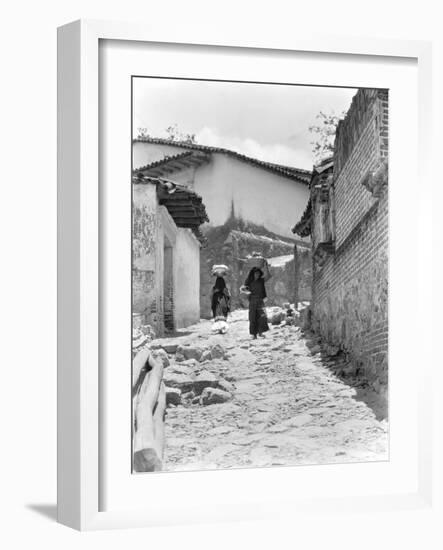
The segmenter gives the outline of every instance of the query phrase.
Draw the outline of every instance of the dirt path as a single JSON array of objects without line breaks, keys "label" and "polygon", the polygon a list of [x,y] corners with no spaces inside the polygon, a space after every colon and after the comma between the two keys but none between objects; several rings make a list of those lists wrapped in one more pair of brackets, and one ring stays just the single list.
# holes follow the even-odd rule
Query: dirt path
[{"label": "dirt path", "polygon": [[258,466],[309,464],[384,460],[388,459],[387,421],[377,421],[373,410],[362,401],[356,399],[356,389],[345,384],[324,364],[318,349],[309,347],[298,326],[272,327],[264,339],[250,340],[248,334],[247,311],[233,312],[229,332],[224,335],[211,335],[211,322],[205,321],[187,329],[183,342],[208,345],[219,343],[228,351],[228,359],[210,360],[204,364],[204,369],[222,377],[234,385],[233,398],[225,403],[204,406],[196,404],[168,408],[166,420],[166,443],[164,467],[166,471]]}]

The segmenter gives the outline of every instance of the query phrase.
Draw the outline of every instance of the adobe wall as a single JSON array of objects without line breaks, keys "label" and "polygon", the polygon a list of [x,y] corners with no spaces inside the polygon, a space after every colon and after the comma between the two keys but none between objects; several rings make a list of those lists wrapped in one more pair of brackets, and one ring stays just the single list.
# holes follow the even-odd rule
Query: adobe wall
[{"label": "adobe wall", "polygon": [[133,184],[133,234],[132,245],[133,249],[132,264],[132,305],[134,317],[153,327],[157,336],[163,336],[166,329],[171,330],[182,328],[198,322],[200,318],[200,243],[190,230],[177,227],[165,207],[158,204],[156,186],[148,184]]},{"label": "adobe wall", "polygon": [[156,189],[155,185],[135,184],[133,188],[133,209],[132,213],[133,219],[132,258],[132,312],[143,316],[143,324],[148,324],[152,326],[157,334],[162,335],[164,328],[163,291],[163,236],[159,226],[160,222],[157,210],[157,200]]},{"label": "adobe wall", "polygon": [[[175,182],[189,186],[202,197],[208,214],[211,226],[216,227],[226,224],[232,215],[249,223],[263,225],[271,232],[292,239],[293,235],[291,229],[294,220],[301,216],[309,198],[309,189],[307,184],[294,180],[221,153],[211,153],[209,162],[201,166],[171,173],[168,177]],[[144,142],[133,142],[133,164],[135,169],[163,158],[185,152],[188,149],[168,144],[159,144]]]},{"label": "adobe wall", "polygon": [[183,328],[200,321],[200,243],[190,229],[178,228],[176,242],[174,258],[174,276],[175,286],[174,297],[175,315],[175,329]]}]

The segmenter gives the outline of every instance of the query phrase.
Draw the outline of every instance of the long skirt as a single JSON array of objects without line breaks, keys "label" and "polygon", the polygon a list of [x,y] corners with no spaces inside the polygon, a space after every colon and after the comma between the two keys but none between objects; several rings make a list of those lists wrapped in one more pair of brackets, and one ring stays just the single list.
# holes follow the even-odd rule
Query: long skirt
[{"label": "long skirt", "polygon": [[249,331],[251,335],[256,336],[257,334],[265,332],[269,330],[266,313],[264,306],[263,300],[256,298],[250,298],[249,305]]},{"label": "long skirt", "polygon": [[212,300],[211,307],[214,319],[217,317],[222,316],[226,319],[228,315],[229,311],[229,298],[222,293],[214,293]]}]

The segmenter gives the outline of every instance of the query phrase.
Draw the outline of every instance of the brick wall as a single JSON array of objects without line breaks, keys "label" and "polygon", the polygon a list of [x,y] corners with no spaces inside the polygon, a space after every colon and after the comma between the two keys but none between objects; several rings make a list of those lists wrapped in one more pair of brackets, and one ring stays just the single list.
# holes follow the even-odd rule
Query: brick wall
[{"label": "brick wall", "polygon": [[336,246],[339,247],[359,221],[377,200],[370,191],[365,188],[363,184],[368,173],[372,170],[376,169],[382,158],[387,157],[388,108],[387,99],[387,92],[374,90],[360,90],[355,97],[348,115],[339,125],[337,130],[334,155],[334,180],[336,211],[335,215],[336,235]]},{"label": "brick wall", "polygon": [[[328,342],[346,351],[352,360],[356,371],[361,374],[381,393],[387,395],[388,321],[388,199],[387,176],[388,142],[388,96],[385,90],[359,90],[345,119],[340,123],[336,133],[333,176],[330,183],[328,200],[334,211],[333,222],[335,227],[330,230],[335,236],[335,240],[321,262],[313,262],[312,327]],[[313,257],[316,255],[315,235],[320,233],[314,227],[324,222],[315,213],[312,221]],[[315,203],[316,196],[310,196]]]}]

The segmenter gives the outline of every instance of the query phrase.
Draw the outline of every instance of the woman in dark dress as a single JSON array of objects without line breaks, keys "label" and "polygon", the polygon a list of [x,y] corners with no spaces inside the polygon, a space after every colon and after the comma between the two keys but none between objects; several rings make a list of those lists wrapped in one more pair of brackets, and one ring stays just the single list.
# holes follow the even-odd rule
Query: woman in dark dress
[{"label": "woman in dark dress", "polygon": [[217,276],[215,283],[213,287],[212,292],[211,307],[214,319],[222,317],[226,320],[230,309],[230,294],[223,277]]},{"label": "woman in dark dress", "polygon": [[264,302],[266,299],[265,281],[269,279],[270,275],[268,267],[266,262],[265,266],[266,274],[259,267],[253,267],[250,271],[243,287],[248,293],[249,307],[249,331],[254,340],[257,336],[264,337],[263,333],[269,330],[266,313],[264,306]]}]

